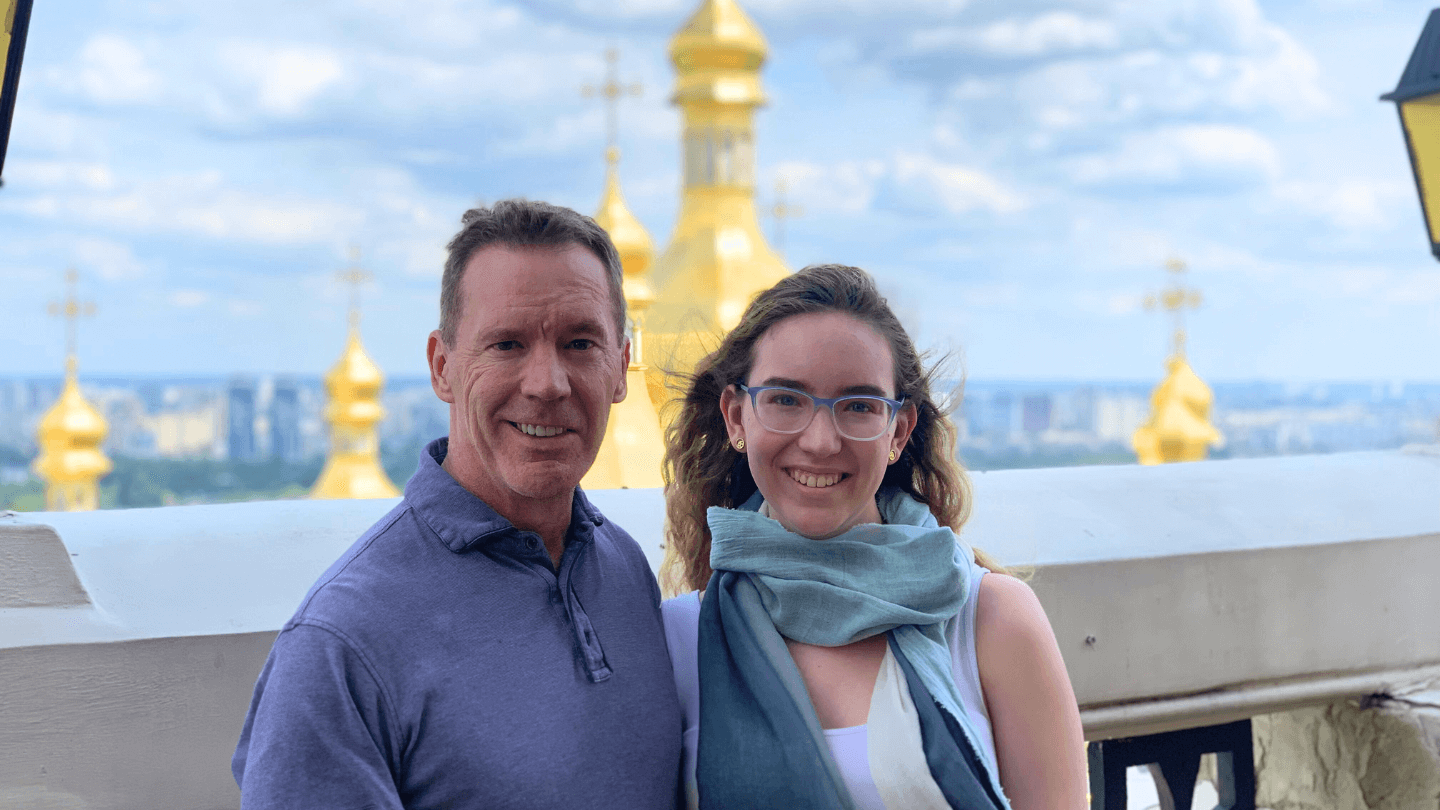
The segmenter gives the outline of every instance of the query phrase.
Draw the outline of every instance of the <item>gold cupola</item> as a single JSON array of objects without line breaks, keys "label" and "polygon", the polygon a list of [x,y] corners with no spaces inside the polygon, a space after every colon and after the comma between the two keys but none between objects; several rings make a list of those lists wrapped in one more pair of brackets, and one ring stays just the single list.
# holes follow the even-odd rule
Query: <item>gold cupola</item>
[{"label": "gold cupola", "polygon": [[[687,372],[722,333],[734,327],[752,297],[792,272],[761,234],[755,204],[756,163],[753,119],[755,109],[765,103],[759,73],[768,51],[763,35],[734,0],[705,0],[670,42],[670,56],[678,75],[672,100],[682,110],[682,198],[679,216],[666,251],[656,261],[653,277],[658,293],[650,318],[650,362]],[[663,374],[651,371],[651,392],[663,393]]]},{"label": "gold cupola", "polygon": [[664,447],[658,412],[647,388],[643,349],[647,310],[656,298],[647,281],[647,272],[654,256],[653,242],[648,232],[626,205],[618,180],[619,150],[612,145],[606,151],[607,169],[605,188],[595,221],[608,232],[620,256],[624,273],[623,287],[630,319],[631,356],[627,374],[627,397],[611,408],[604,438],[595,462],[580,483],[586,489],[655,488],[663,486],[661,471]]},{"label": "gold cupola", "polygon": [[37,436],[40,452],[33,464],[34,472],[46,482],[45,501],[47,511],[87,511],[97,509],[99,500],[98,483],[114,466],[100,449],[109,427],[102,415],[84,399],[78,385],[76,357],[67,357],[65,382],[58,400],[40,421]]},{"label": "gold cupola", "polygon": [[341,274],[341,279],[353,285],[347,343],[341,358],[324,378],[328,399],[324,415],[329,426],[331,448],[324,467],[310,495],[314,499],[355,499],[396,497],[401,493],[386,475],[381,465],[376,425],[385,417],[380,401],[385,376],[364,350],[360,336],[360,319],[358,303],[358,287],[370,276],[358,267],[358,263]]},{"label": "gold cupola", "polygon": [[78,384],[78,362],[76,356],[76,329],[78,318],[94,313],[93,304],[79,302],[75,293],[79,273],[72,269],[66,275],[68,290],[65,300],[51,305],[50,312],[66,319],[67,352],[65,380],[58,400],[42,417],[37,430],[39,453],[31,468],[46,483],[45,500],[47,511],[87,511],[97,509],[99,502],[98,481],[111,471],[113,465],[100,448],[108,432],[108,425],[102,415],[84,399]]},{"label": "gold cupola", "polygon": [[1201,300],[1199,291],[1184,287],[1183,276],[1187,266],[1179,259],[1171,259],[1166,266],[1174,280],[1159,295],[1146,298],[1146,308],[1162,308],[1172,313],[1175,320],[1171,353],[1167,361],[1168,374],[1151,394],[1151,417],[1132,436],[1132,444],[1140,464],[1150,465],[1175,462],[1204,460],[1210,446],[1221,444],[1223,437],[1210,421],[1213,393],[1187,362],[1185,355],[1186,338],[1182,318],[1183,310],[1197,308]]}]

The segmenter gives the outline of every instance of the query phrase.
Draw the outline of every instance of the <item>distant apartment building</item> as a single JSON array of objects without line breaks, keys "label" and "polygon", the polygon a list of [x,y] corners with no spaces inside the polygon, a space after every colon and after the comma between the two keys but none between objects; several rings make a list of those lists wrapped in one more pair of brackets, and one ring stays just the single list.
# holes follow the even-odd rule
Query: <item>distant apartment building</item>
[{"label": "distant apartment building", "polygon": [[300,387],[295,380],[287,378],[277,378],[274,383],[269,410],[270,456],[289,462],[296,462],[303,459],[305,449],[301,429]]},{"label": "distant apartment building", "polygon": [[227,455],[230,460],[241,461],[252,461],[258,458],[255,432],[256,410],[256,387],[254,381],[248,378],[238,377],[231,380],[227,388],[226,405],[226,417]]},{"label": "distant apartment building", "polygon": [[153,438],[154,454],[161,457],[173,458],[216,457],[220,451],[228,448],[228,442],[221,442],[225,422],[219,402],[188,410],[169,410],[147,416],[146,425]]},{"label": "distant apartment building", "polygon": [[1019,427],[1019,400],[1008,392],[1000,391],[973,392],[966,397],[962,407],[967,423],[967,434],[971,439],[1002,443],[1008,442]]},{"label": "distant apartment building", "polygon": [[1021,398],[1021,430],[1028,435],[1035,435],[1051,429],[1052,399],[1049,394],[1029,394]]},{"label": "distant apartment building", "polygon": [[1128,443],[1137,429],[1149,418],[1149,405],[1146,399],[1140,396],[1128,395],[1103,395],[1097,397],[1094,404],[1094,432],[1101,440]]}]

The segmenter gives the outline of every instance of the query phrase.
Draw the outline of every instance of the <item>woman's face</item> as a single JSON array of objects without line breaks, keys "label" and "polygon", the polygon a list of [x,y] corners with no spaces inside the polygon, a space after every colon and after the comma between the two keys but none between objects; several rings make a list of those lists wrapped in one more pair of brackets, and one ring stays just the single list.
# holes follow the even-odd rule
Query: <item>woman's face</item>
[{"label": "woman's face", "polygon": [[[756,419],[750,396],[730,385],[722,394],[721,403],[732,447],[743,437],[749,468],[774,517],[789,530],[813,539],[829,539],[861,523],[880,522],[875,497],[893,450],[898,458],[915,423],[915,410],[907,404],[886,431],[874,441],[857,441],[838,434],[831,412],[823,407],[801,433],[783,434],[767,430]],[[754,363],[747,386],[781,385],[827,399],[853,393],[895,398],[893,360],[887,340],[867,324],[845,313],[829,312],[792,316],[772,326],[756,343]]]}]

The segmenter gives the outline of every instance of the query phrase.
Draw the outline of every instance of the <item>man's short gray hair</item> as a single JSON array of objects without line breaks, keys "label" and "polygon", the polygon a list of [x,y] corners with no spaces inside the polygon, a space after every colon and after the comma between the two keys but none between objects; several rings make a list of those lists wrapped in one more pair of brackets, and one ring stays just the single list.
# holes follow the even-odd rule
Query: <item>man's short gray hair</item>
[{"label": "man's short gray hair", "polygon": [[455,332],[462,315],[461,285],[467,264],[477,251],[494,244],[524,247],[559,249],[574,245],[587,249],[600,260],[605,269],[614,312],[618,343],[623,346],[626,320],[626,305],[623,292],[623,271],[618,253],[607,232],[592,219],[571,209],[542,202],[519,199],[497,201],[491,208],[479,207],[468,210],[461,216],[462,228],[447,245],[448,255],[443,271],[440,304],[440,334],[447,346],[455,346]]}]

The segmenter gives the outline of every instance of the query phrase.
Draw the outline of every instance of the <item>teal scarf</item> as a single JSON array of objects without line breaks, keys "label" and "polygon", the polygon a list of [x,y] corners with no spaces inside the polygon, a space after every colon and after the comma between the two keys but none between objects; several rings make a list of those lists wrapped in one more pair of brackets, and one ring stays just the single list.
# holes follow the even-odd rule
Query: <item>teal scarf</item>
[{"label": "teal scarf", "polygon": [[800,537],[758,512],[762,502],[758,493],[739,509],[709,508],[713,576],[702,603],[700,626],[701,715],[697,775],[702,808],[785,806],[790,810],[853,807],[827,746],[803,682],[781,637],[824,646],[837,646],[888,632],[891,650],[903,668],[921,723],[927,762],[945,798],[956,808],[1007,808],[997,777],[980,757],[974,731],[968,727],[951,670],[952,657],[946,641],[946,625],[971,595],[970,553],[948,528],[940,527],[927,508],[900,490],[887,489],[876,499],[886,525],[864,524],[823,542]]}]

